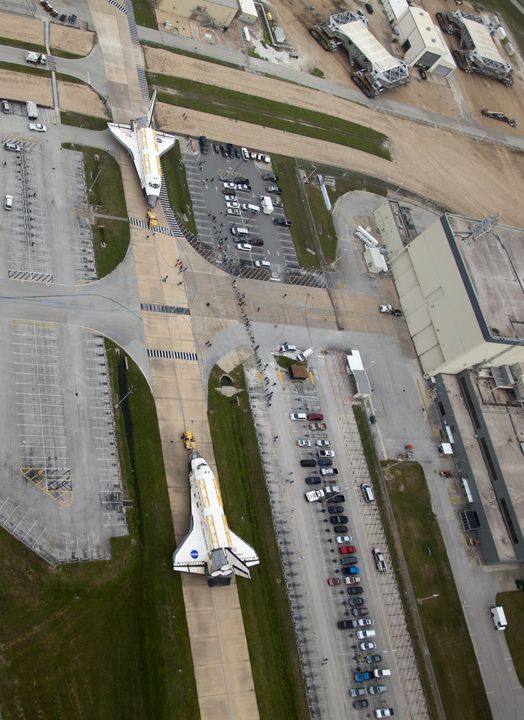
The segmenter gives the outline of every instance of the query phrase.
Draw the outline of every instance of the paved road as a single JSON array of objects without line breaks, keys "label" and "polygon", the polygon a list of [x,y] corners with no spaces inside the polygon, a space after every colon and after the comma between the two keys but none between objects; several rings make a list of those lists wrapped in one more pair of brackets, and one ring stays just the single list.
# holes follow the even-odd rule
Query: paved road
[{"label": "paved road", "polygon": [[237,51],[209,44],[205,42],[139,26],[139,36],[142,41],[159,43],[167,47],[196,53],[202,56],[225,62],[233,63],[250,72],[267,75],[269,73],[277,78],[318,90],[359,104],[380,112],[443,128],[458,131],[476,139],[499,142],[516,149],[524,150],[524,138],[517,138],[501,131],[489,131],[465,118],[452,118],[413,106],[387,99],[387,95],[371,100],[365,97],[362,93],[351,88],[280,65],[247,56]]}]

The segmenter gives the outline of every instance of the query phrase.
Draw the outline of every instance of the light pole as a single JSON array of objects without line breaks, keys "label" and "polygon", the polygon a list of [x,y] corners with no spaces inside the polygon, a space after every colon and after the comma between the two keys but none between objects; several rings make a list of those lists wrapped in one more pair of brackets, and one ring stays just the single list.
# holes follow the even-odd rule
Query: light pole
[{"label": "light pole", "polygon": [[423,598],[416,598],[417,603],[420,604],[427,600],[439,597],[441,595],[438,593],[434,593],[433,595],[427,596]]},{"label": "light pole", "polygon": [[116,410],[121,404],[124,400],[125,400],[134,392],[135,388],[134,386],[131,386],[128,392],[115,404],[114,405],[114,409]]}]

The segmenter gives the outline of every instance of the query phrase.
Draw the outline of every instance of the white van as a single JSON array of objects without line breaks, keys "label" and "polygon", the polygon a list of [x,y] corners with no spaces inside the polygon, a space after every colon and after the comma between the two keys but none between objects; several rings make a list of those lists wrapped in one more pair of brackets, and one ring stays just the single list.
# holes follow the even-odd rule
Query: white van
[{"label": "white van", "polygon": [[260,213],[260,208],[258,205],[250,204],[243,203],[242,205],[241,203],[241,209],[247,211],[249,211],[255,213]]},{"label": "white van", "polygon": [[313,348],[309,348],[300,353],[297,354],[297,361],[302,362],[303,362],[313,355]]},{"label": "white van", "polygon": [[392,674],[390,669],[386,669],[376,668],[373,671],[373,676],[376,678],[388,677]]},{"label": "white van", "polygon": [[242,159],[246,161],[250,159],[250,154],[246,147],[242,147],[241,150]]},{"label": "white van", "polygon": [[490,611],[494,625],[496,630],[505,631],[508,625],[504,610],[501,606],[490,606]]},{"label": "white van", "polygon": [[259,260],[255,261],[255,267],[269,268],[271,267],[271,263],[269,261],[263,260]]},{"label": "white van", "polygon": [[253,247],[251,244],[247,243],[240,243],[237,245],[237,249],[245,251],[251,251]]},{"label": "white van", "polygon": [[287,342],[284,342],[279,348],[280,353],[281,352],[294,352],[297,350],[296,346]]},{"label": "white van", "polygon": [[249,231],[247,228],[240,226],[236,225],[232,225],[234,226],[231,226],[230,231],[233,235],[240,235],[245,236],[249,235]]},{"label": "white van", "polygon": [[363,494],[364,500],[368,503],[372,503],[375,499],[372,487],[369,483],[362,483],[360,487]]},{"label": "white van", "polygon": [[307,418],[306,413],[291,413],[289,417],[290,417],[290,420],[294,421],[303,420],[307,420]]}]

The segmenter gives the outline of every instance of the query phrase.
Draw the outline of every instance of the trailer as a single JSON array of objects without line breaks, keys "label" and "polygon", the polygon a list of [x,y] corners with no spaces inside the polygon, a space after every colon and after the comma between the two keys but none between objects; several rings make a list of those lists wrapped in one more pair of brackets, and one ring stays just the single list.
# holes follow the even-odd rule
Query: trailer
[{"label": "trailer", "polygon": [[438,12],[436,16],[440,28],[449,35],[456,35],[459,40],[459,48],[452,53],[458,67],[468,74],[476,72],[487,77],[493,77],[508,87],[513,86],[513,67],[503,59],[490,33],[490,29],[481,17],[472,15],[461,10],[450,12]]},{"label": "trailer", "polygon": [[348,53],[350,62],[353,69],[351,77],[353,82],[370,98],[375,97],[386,89],[391,89],[407,83],[409,79],[409,72],[408,65],[402,60],[391,55],[370,32],[367,27],[367,17],[359,10],[339,13],[331,16],[327,23],[315,25],[310,29],[310,33],[321,45],[325,50],[334,51],[341,47]]}]

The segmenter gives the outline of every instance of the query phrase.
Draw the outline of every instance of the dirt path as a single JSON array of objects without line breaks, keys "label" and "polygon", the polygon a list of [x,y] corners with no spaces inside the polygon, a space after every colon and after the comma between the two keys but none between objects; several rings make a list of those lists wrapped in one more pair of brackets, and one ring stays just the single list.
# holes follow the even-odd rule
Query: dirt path
[{"label": "dirt path", "polygon": [[[492,212],[500,212],[503,223],[524,226],[524,207],[521,201],[522,189],[524,185],[524,165],[520,156],[502,147],[478,143],[452,133],[398,120],[391,120],[390,135],[395,138],[395,162],[389,162],[356,150],[271,129],[159,103],[157,107],[157,117],[163,130],[197,136],[203,133],[213,139],[245,145],[267,151],[347,168],[379,178],[427,197],[451,210],[481,218]],[[188,116],[185,122],[182,117],[184,113]]]}]

